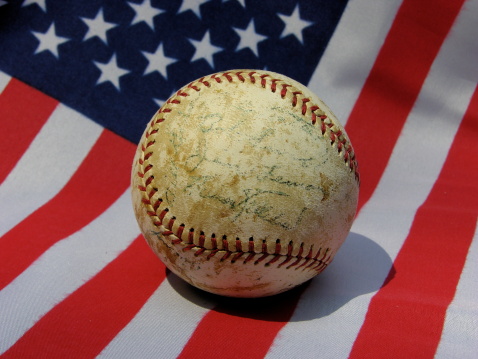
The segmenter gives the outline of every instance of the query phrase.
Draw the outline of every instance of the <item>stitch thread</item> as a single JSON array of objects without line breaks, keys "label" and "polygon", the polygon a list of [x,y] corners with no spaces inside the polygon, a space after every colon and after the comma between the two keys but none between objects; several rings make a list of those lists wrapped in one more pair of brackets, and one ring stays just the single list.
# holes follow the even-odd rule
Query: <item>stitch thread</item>
[{"label": "stitch thread", "polygon": [[[163,114],[171,113],[172,108],[162,107],[150,123],[151,128],[145,135],[145,141],[141,146],[141,156],[138,161],[141,170],[136,173],[143,181],[143,185],[136,186],[143,194],[142,203],[153,208],[146,213],[153,219],[153,224],[161,229],[157,234],[159,239],[168,238],[173,245],[183,245],[182,251],[193,251],[196,257],[208,252],[206,257],[208,260],[223,251],[220,261],[224,261],[231,257],[231,263],[235,263],[246,255],[243,264],[251,262],[259,256],[252,264],[257,265],[263,262],[265,266],[270,266],[284,258],[284,260],[278,263],[278,267],[292,268],[305,270],[309,269],[320,272],[331,262],[330,248],[319,248],[315,256],[313,256],[313,245],[311,245],[307,254],[303,257],[304,243],[301,243],[297,255],[293,255],[293,244],[291,240],[287,245],[287,254],[281,254],[282,246],[281,240],[277,238],[273,253],[269,253],[266,241],[262,240],[261,252],[255,252],[255,242],[253,237],[249,238],[246,251],[243,250],[243,244],[240,238],[236,238],[234,250],[230,249],[226,234],[218,241],[214,232],[210,238],[211,248],[206,248],[206,235],[201,230],[198,240],[198,244],[194,243],[194,228],[189,229],[186,242],[183,241],[183,234],[186,227],[184,223],[180,224],[174,234],[172,229],[176,220],[174,216],[165,224],[164,219],[170,209],[166,208],[158,213],[160,205],[164,202],[161,198],[152,201],[158,189],[153,187],[148,193],[147,189],[154,181],[154,175],[147,176],[147,172],[154,168],[152,164],[146,163],[153,153],[147,149],[155,144],[155,140],[148,137],[158,133],[159,129],[153,127],[165,121]],[[221,84],[224,79],[231,84],[236,79],[243,83],[248,79],[252,84],[256,83],[258,76],[261,88],[266,88],[269,81],[271,93],[276,93],[280,85],[280,97],[284,100],[289,92],[292,96],[291,105],[296,108],[300,102],[300,112],[304,117],[309,113],[312,125],[319,123],[321,134],[329,138],[331,146],[335,146],[338,153],[354,174],[358,184],[360,182],[357,164],[352,146],[342,131],[334,128],[334,125],[318,105],[311,103],[311,99],[305,97],[301,91],[295,90],[293,86],[282,82],[283,80],[271,78],[269,74],[260,75],[252,71],[243,76],[244,72],[227,72],[210,75],[207,80],[205,76],[177,91],[175,96],[166,101],[166,105],[177,105],[181,103],[181,98],[190,96],[187,90],[199,92],[202,86],[209,88],[212,86],[211,81]],[[222,249],[218,246],[220,242]],[[272,255],[268,261],[265,260]]]}]

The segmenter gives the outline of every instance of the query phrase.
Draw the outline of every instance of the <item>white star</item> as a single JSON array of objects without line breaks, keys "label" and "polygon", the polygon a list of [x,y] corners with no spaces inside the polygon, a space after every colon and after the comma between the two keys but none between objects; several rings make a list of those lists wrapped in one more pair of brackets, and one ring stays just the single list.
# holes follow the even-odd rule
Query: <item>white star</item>
[{"label": "white star", "polygon": [[267,37],[259,34],[255,31],[255,26],[252,18],[245,30],[234,28],[241,38],[238,47],[237,51],[241,50],[241,49],[249,47],[254,53],[259,58],[258,49],[258,43],[268,38]]},{"label": "white star", "polygon": [[153,18],[158,15],[164,12],[163,10],[156,8],[151,6],[150,2],[146,1],[140,4],[132,3],[127,3],[132,7],[136,14],[133,20],[131,25],[142,22],[143,21],[148,24],[150,28],[154,30],[154,25]]},{"label": "white star", "polygon": [[236,0],[243,6],[241,7],[246,8],[245,1],[246,0]]},{"label": "white star", "polygon": [[46,4],[45,1],[47,0],[27,0],[22,4],[22,8],[23,7],[31,5],[36,4],[45,12],[47,12],[46,8]]},{"label": "white star", "polygon": [[200,6],[203,2],[196,0],[183,0],[183,1],[179,10],[178,9],[178,14],[188,10],[192,10],[197,16],[200,20],[201,19]]},{"label": "white star", "polygon": [[113,23],[107,22],[104,19],[103,9],[100,9],[94,19],[86,18],[81,18],[82,21],[85,22],[88,27],[88,31],[85,35],[83,41],[85,41],[96,36],[102,40],[106,45],[107,43],[106,32],[117,25]]},{"label": "white star", "polygon": [[63,37],[57,36],[56,33],[54,23],[52,23],[48,30],[44,33],[37,32],[33,32],[33,34],[40,42],[39,46],[34,53],[37,54],[43,51],[49,51],[57,58],[59,57],[58,50],[58,46],[63,43],[70,40],[70,39]]},{"label": "white star", "polygon": [[300,18],[299,9],[298,3],[292,14],[289,16],[278,13],[278,15],[285,24],[286,25],[281,35],[281,39],[282,38],[289,35],[294,35],[303,45],[303,40],[302,33],[303,29],[315,23],[313,22],[305,20]]},{"label": "white star", "polygon": [[153,98],[153,101],[158,105],[156,106],[160,107],[164,104],[165,100],[160,99],[156,98]]},{"label": "white star", "polygon": [[198,41],[193,39],[189,39],[193,44],[197,48],[192,59],[191,58],[191,62],[204,58],[210,65],[214,70],[214,63],[213,56],[214,54],[223,50],[223,48],[215,46],[211,43],[210,38],[209,31],[207,31],[203,37],[201,41]]},{"label": "white star", "polygon": [[148,65],[144,73],[144,75],[157,71],[166,79],[167,77],[167,69],[166,69],[169,64],[174,63],[177,59],[165,56],[163,47],[161,42],[158,47],[154,53],[142,52],[145,57],[146,57],[148,61]]},{"label": "white star", "polygon": [[120,89],[119,78],[124,75],[131,72],[122,68],[118,67],[115,53],[112,57],[108,63],[101,63],[94,61],[95,65],[100,69],[101,75],[96,84],[100,84],[106,82],[111,82],[119,92]]}]

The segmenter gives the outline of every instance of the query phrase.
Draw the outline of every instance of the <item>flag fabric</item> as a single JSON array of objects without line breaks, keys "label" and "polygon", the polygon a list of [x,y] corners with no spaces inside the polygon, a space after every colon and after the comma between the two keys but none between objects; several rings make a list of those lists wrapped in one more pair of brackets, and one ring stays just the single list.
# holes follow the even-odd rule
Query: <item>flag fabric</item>
[{"label": "flag fabric", "polygon": [[[248,0],[82,0],[1,0],[0,7],[0,358],[474,358],[478,356],[478,37],[478,0],[349,0],[333,1],[311,0],[258,1]],[[195,289],[168,271],[148,247],[136,224],[129,194],[131,165],[138,140],[154,112],[178,89],[201,76],[237,68],[280,72],[308,86],[331,107],[346,129],[355,149],[361,178],[358,212],[349,236],[328,269],[308,283],[280,295],[258,299],[223,298]]]}]

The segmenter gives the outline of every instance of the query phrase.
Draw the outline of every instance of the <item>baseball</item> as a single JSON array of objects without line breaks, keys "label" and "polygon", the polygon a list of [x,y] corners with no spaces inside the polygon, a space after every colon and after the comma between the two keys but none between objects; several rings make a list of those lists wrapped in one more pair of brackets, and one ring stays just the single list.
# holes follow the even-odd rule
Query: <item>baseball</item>
[{"label": "baseball", "polygon": [[355,216],[359,189],[358,169],[353,149],[345,130],[327,106],[305,86],[281,74],[259,70],[232,70],[207,76],[194,81],[177,91],[153,116],[140,140],[134,160],[132,174],[132,201],[138,224],[149,246],[171,271],[197,288],[220,295],[236,297],[258,297],[274,295],[300,285],[320,273],[329,265],[348,234]]}]

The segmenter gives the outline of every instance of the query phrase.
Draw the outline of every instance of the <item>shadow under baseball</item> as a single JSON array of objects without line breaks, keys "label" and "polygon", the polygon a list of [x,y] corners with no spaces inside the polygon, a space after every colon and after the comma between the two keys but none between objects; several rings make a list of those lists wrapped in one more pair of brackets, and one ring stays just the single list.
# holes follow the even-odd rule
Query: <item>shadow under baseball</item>
[{"label": "shadow under baseball", "polygon": [[248,299],[249,298],[234,298],[224,297],[205,292],[194,287],[185,282],[172,273],[168,273],[167,279],[172,287],[183,297],[199,306],[204,306],[208,303],[207,307],[215,311],[229,315],[265,321],[285,322],[290,321],[304,321],[324,317],[334,312],[356,297],[376,291],[393,279],[395,272],[391,258],[377,243],[366,237],[352,232],[338,252],[332,264],[322,273],[304,284],[284,293],[269,297]]}]

